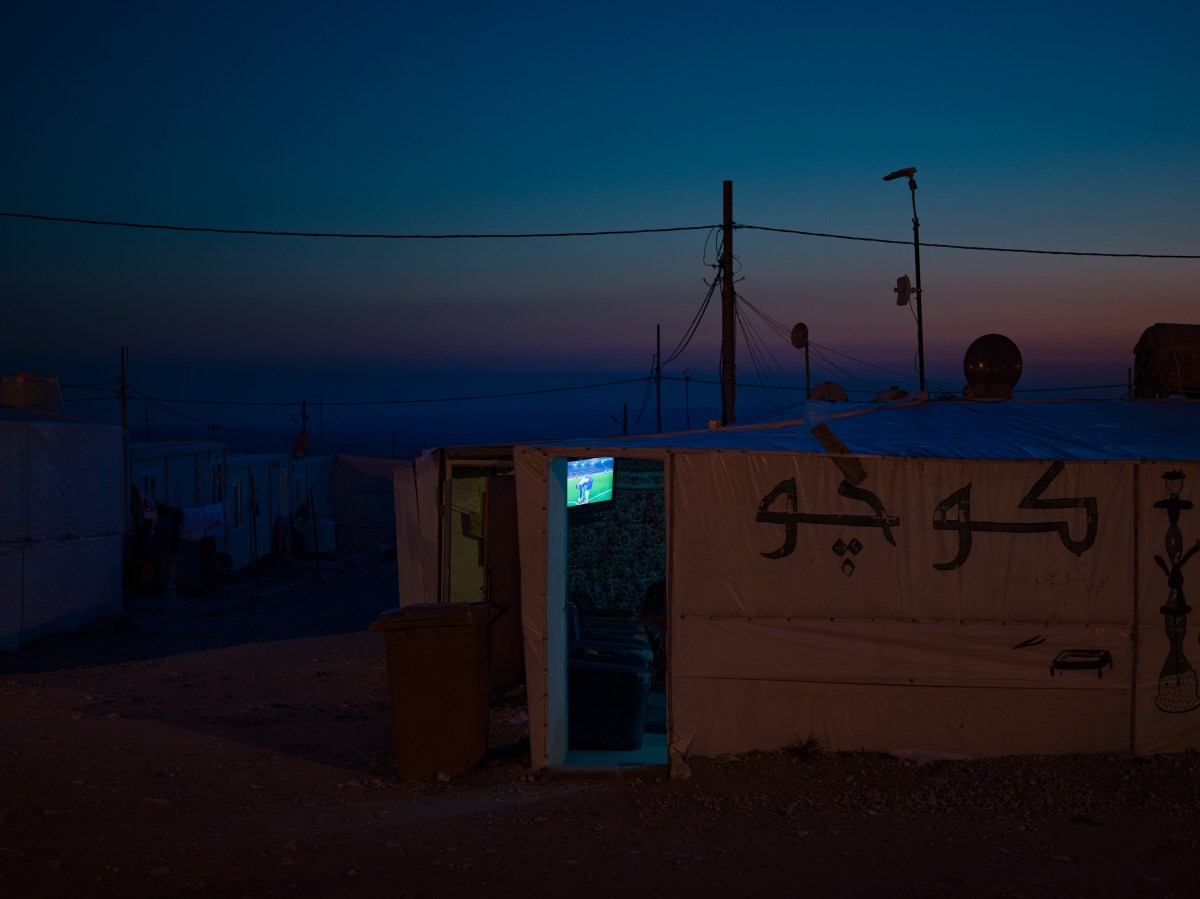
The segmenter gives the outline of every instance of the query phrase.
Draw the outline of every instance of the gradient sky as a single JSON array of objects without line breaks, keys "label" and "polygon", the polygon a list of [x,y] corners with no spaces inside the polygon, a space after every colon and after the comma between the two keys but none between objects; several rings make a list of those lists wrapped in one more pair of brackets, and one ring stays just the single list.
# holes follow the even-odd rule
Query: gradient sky
[{"label": "gradient sky", "polygon": [[[1194,2],[843,4],[611,3],[588,9],[563,3],[47,2],[14,6],[1,35],[6,133],[0,212],[217,228],[403,234],[564,232],[714,225],[721,221],[722,180],[732,180],[737,223],[911,242],[910,191],[882,174],[916,165],[921,242],[1098,253],[1200,254],[1200,9]],[[710,232],[515,240],[340,240],[136,230],[2,218],[0,372],[57,372],[67,385],[116,378],[120,346],[131,347],[131,384],[155,398],[311,401],[319,393],[330,417],[339,403],[504,392],[645,376],[661,324],[664,356],[678,344],[705,296],[716,252]],[[997,331],[1016,341],[1026,361],[1020,389],[1124,384],[1138,335],[1153,322],[1195,322],[1200,260],[1016,254],[922,247],[927,374],[933,384],[961,389],[963,351],[976,336]],[[914,273],[912,246],[740,230],[735,233],[740,294],[781,323],[807,322],[814,342],[848,371],[813,370],[863,391],[893,383],[914,389],[915,322],[892,298],[896,276]],[[680,406],[683,371],[692,370],[691,423],[716,415],[720,323],[715,300],[688,350],[666,368],[671,405]],[[574,407],[584,431],[610,431],[624,404],[642,409],[644,384],[549,396],[522,402],[521,414]],[[375,409],[379,418],[401,417],[436,443],[458,409],[426,404]],[[753,315],[750,319],[793,384],[803,385],[803,357]],[[232,422],[238,409],[198,404],[186,410],[207,421]],[[758,384],[766,378],[740,343],[739,380]],[[253,414],[288,426],[285,412],[266,406]]]}]

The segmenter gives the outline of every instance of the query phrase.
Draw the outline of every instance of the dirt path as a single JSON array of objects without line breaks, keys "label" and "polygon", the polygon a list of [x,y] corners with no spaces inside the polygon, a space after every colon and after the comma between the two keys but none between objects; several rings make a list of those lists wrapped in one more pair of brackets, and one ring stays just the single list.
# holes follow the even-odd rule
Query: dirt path
[{"label": "dirt path", "polygon": [[254,601],[245,582],[171,613],[139,608],[129,626],[51,640],[0,659],[0,896],[153,896],[605,896],[1192,896],[1200,876],[1200,753],[1149,758],[1087,757],[999,759],[917,764],[872,754],[753,753],[739,758],[693,759],[691,779],[670,781],[663,773],[530,775],[522,707],[499,703],[492,709],[492,758],[448,784],[394,779],[388,692],[381,637],[365,627],[395,602],[395,562],[325,569],[318,584],[310,567],[272,574]]}]

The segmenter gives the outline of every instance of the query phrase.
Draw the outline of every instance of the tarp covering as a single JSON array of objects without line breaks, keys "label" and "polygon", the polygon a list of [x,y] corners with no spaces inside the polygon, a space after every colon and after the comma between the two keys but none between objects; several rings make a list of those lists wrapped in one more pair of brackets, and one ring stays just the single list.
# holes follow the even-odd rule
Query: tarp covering
[{"label": "tarp covering", "polygon": [[[668,723],[673,764],[697,754],[776,748],[811,734],[833,749],[924,750],[966,755],[1054,752],[1160,752],[1200,746],[1200,701],[1193,664],[1200,662],[1182,583],[1190,554],[1200,550],[1200,405],[1190,403],[949,401],[850,407],[835,413],[828,404],[810,405],[808,417],[761,425],[645,438],[593,438],[516,446],[526,660],[534,764],[558,764],[563,723],[561,621],[564,609],[561,480],[556,468],[566,456],[621,455],[661,458],[666,468],[669,613]],[[811,430],[823,422],[854,456],[829,455]]]},{"label": "tarp covering", "polygon": [[75,628],[92,618],[118,614],[122,611],[121,570],[121,538],[125,505],[124,488],[123,434],[120,428],[50,414],[0,407],[0,495],[0,649],[17,650],[29,640],[51,633]]},{"label": "tarp covering", "polygon": [[[894,711],[865,716],[836,706],[828,695],[808,689],[802,703],[775,706],[771,682],[868,687],[911,694],[902,705],[923,720],[938,716],[941,703],[927,688],[976,694],[959,709],[955,727],[923,736],[911,723],[902,729],[918,748],[965,754],[987,754],[994,717],[1026,723],[1003,741],[1003,751],[1048,752],[1127,749],[1132,665],[1135,465],[1118,463],[864,459],[865,481],[854,486],[831,460],[820,456],[681,454],[673,459],[672,676],[675,738],[699,754],[776,747],[814,732],[831,749],[899,749]],[[1094,734],[1058,727],[1030,729],[1029,722],[1058,690],[1069,692],[1081,718],[1098,722]],[[735,728],[711,697],[715,683],[728,681],[742,720]]]},{"label": "tarp covering", "polygon": [[333,516],[338,526],[338,541],[342,546],[358,549],[377,549],[381,546],[394,546],[396,541],[396,514],[394,490],[394,480],[398,470],[411,468],[407,463],[389,459],[341,455],[337,455],[334,460],[332,479]]},{"label": "tarp covering", "polygon": [[638,437],[582,438],[536,444],[545,446],[576,447],[598,446],[632,452],[669,448],[683,450],[718,449],[824,453],[826,448],[812,434],[813,427],[824,422],[853,454],[942,458],[1099,460],[1175,459],[1195,457],[1200,433],[1200,403],[1172,401],[1070,401],[950,400],[877,404],[812,402],[783,413],[773,421],[708,430]]},{"label": "tarp covering", "polygon": [[398,586],[401,605],[438,602],[440,529],[439,502],[441,452],[436,450],[425,452],[412,463],[397,469],[394,482],[394,491],[398,560]]},{"label": "tarp covering", "polygon": [[121,536],[108,536],[60,541],[44,541],[25,544],[17,548],[21,558],[21,577],[22,619],[19,645],[50,634],[73,630],[96,618],[119,616],[124,608],[121,581]]},{"label": "tarp covering", "polygon": [[15,543],[121,533],[123,521],[123,448],[121,428],[0,406],[0,470],[6,474],[0,481],[0,543]]}]

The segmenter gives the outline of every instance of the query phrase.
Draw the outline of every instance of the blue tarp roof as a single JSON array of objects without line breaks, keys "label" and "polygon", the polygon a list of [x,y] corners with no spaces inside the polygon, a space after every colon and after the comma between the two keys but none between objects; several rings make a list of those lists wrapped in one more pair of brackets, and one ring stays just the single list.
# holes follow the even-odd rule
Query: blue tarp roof
[{"label": "blue tarp roof", "polygon": [[598,437],[536,442],[532,445],[552,447],[606,447],[614,450],[656,448],[802,452],[825,453],[823,445],[812,435],[812,429],[824,422],[851,453],[860,455],[949,458],[1097,460],[1200,460],[1200,401],[1102,400],[1052,401],[955,399],[896,403],[810,403],[793,408],[774,421],[707,430],[634,437]]}]

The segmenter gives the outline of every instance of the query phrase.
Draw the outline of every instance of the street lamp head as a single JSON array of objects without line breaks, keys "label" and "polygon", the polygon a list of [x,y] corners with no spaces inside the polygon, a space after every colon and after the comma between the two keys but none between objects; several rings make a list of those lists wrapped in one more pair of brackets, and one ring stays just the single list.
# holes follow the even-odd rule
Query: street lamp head
[{"label": "street lamp head", "polygon": [[904,177],[911,179],[917,170],[915,167],[907,167],[883,176],[883,181],[889,181]]}]

